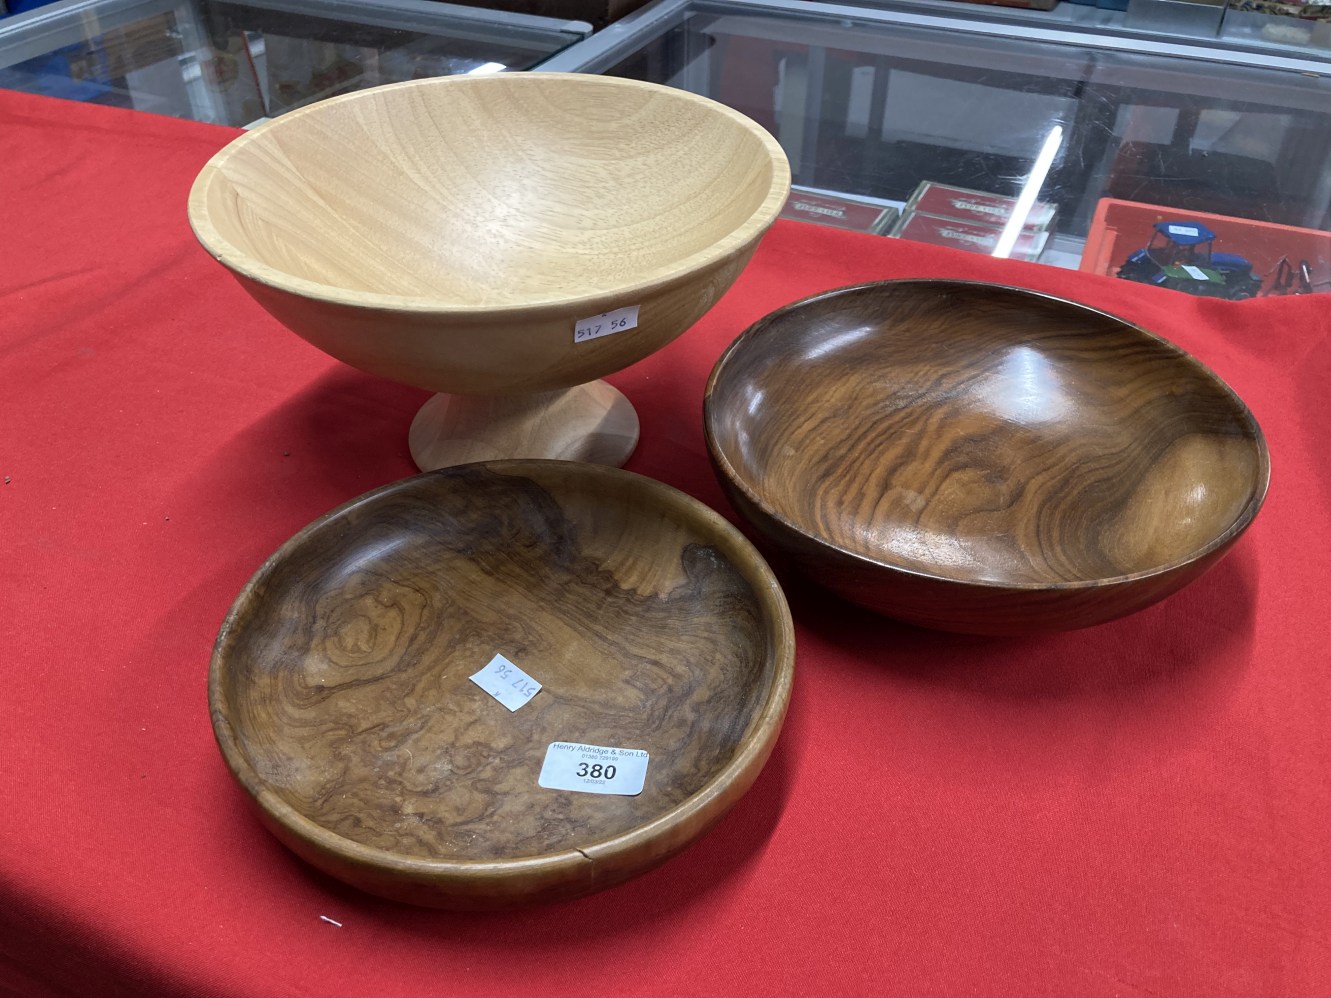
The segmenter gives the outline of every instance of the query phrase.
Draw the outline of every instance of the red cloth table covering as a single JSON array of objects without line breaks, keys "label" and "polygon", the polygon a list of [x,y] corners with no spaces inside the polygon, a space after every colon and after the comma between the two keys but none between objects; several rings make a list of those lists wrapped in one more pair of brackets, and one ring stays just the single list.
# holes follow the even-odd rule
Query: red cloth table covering
[{"label": "red cloth table covering", "polygon": [[1195,299],[1124,282],[779,222],[738,284],[704,320],[668,348],[612,379],[639,407],[643,440],[628,468],[676,485],[729,514],[706,461],[699,408],[706,374],[725,345],[761,314],[807,293],[874,278],[945,275],[998,280],[1076,297],[1137,321],[1195,352],[1246,398],[1268,435],[1274,471],[1267,507],[1228,559],[1193,587],[1134,617],[1086,631],[1022,641],[945,636],[870,617],[790,581],[799,645],[794,700],[778,750],[749,796],[701,843],[647,876],[586,900],[509,914],[471,915],[420,910],[364,896],[305,867],[262,830],[214,749],[204,691],[211,641],[234,596],[259,563],[295,530],[341,501],[412,472],[405,431],[424,394],[336,364],[266,318],[191,238],[183,206],[193,174],[234,132],[163,118],[0,92],[0,958],[0,983],[23,995],[610,995],[763,994],[1310,996],[1331,994],[1331,681],[1327,667],[1331,314],[1326,296],[1231,303]]}]

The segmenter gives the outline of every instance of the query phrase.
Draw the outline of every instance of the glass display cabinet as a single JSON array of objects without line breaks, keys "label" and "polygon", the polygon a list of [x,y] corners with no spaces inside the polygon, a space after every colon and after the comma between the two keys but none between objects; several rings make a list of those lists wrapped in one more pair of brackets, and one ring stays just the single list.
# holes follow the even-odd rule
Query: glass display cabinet
[{"label": "glass display cabinet", "polygon": [[[1331,63],[1315,49],[1268,43],[1250,32],[1232,37],[1189,38],[1129,28],[1093,7],[1083,17],[1014,10],[959,4],[859,5],[732,0],[661,0],[547,61],[543,68],[606,73],[662,82],[716,98],[759,120],[775,133],[790,156],[795,184],[809,196],[840,197],[901,212],[890,229],[877,222],[876,230],[1075,268],[1115,273],[1136,251],[1151,249],[1143,279],[1194,293],[1228,297],[1331,289],[1331,154]],[[1006,248],[983,224],[1009,231],[1016,208],[1025,212]],[[973,214],[959,217],[945,205],[967,201]]]},{"label": "glass display cabinet", "polygon": [[1210,20],[1177,16],[1185,0],[1128,0],[1126,12],[1064,2],[1047,12],[935,0],[839,3],[774,0],[657,0],[592,35],[589,24],[422,0],[65,0],[0,22],[0,86],[131,107],[212,122],[245,125],[346,90],[423,76],[529,69],[604,73],[660,82],[718,99],[757,119],[778,137],[791,160],[796,188],[795,217],[1137,279],[1188,292],[1233,298],[1331,289],[1331,23],[1283,21],[1217,6]]},{"label": "glass display cabinet", "polygon": [[426,76],[527,69],[591,33],[590,24],[417,0],[108,0],[65,0],[0,22],[0,87],[121,106],[214,123],[243,126],[325,97],[365,87]]}]

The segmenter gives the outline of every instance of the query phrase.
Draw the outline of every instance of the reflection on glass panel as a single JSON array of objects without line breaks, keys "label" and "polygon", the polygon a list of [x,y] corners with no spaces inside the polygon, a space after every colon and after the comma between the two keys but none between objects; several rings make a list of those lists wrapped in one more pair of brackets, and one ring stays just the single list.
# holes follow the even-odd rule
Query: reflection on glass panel
[{"label": "reflection on glass panel", "polygon": [[464,73],[526,69],[581,37],[576,34],[456,20],[421,9],[382,3],[322,17],[319,6],[294,0],[271,4],[194,0],[176,5],[162,3],[153,13],[123,18],[127,23],[105,28],[100,17],[75,18],[58,29],[63,40],[72,35],[80,40],[26,58],[7,60],[7,51],[17,49],[5,24],[0,23],[0,87],[126,107],[223,124],[244,125],[326,97],[384,83]]},{"label": "reflection on glass panel", "polygon": [[[1051,132],[1059,130],[1060,139],[1042,168],[1040,189],[1028,193],[1054,209],[1064,200],[1076,208],[1079,154],[1062,139],[1075,124],[1087,56],[1080,52],[1058,50],[1017,39],[975,41],[958,34],[901,26],[888,30],[813,19],[699,14],[654,40],[610,72],[666,82],[720,99],[764,124],[778,137],[790,158],[795,184],[808,190],[851,195],[906,209],[924,181],[1014,202],[1026,189]],[[1048,243],[1048,232],[1027,239],[1020,225],[1000,244],[1005,215],[981,215],[970,225],[937,226],[933,236],[944,243],[987,251],[1016,245],[1019,255]],[[1003,211],[999,202],[971,206],[975,210]]]},{"label": "reflection on glass panel", "polygon": [[[1009,36],[980,35],[913,24],[856,22],[808,13],[737,13],[723,3],[698,2],[678,25],[645,42],[610,73],[663,82],[714,97],[755,118],[778,137],[791,160],[795,184],[804,190],[855,197],[901,209],[893,233],[945,244],[1081,267],[1088,239],[1097,253],[1105,252],[1106,219],[1130,216],[1108,211],[1112,202],[1144,203],[1145,229],[1133,215],[1131,230],[1097,266],[1113,274],[1132,239],[1149,240],[1154,222],[1224,218],[1312,230],[1331,227],[1331,78]],[[1215,250],[1202,283],[1178,270],[1184,291],[1233,295],[1283,293],[1319,284],[1319,241],[1269,227],[1245,278],[1223,246],[1227,233],[1220,225]],[[1296,254],[1282,265],[1277,244]]]},{"label": "reflection on glass panel", "polygon": [[176,61],[186,52],[175,11],[167,10],[127,25],[98,31],[94,21],[78,43],[63,45],[35,57],[0,67],[0,87],[70,99],[128,107],[135,107],[133,84],[144,80],[165,64],[179,78]]},{"label": "reflection on glass panel", "polygon": [[1294,226],[1322,228],[1329,223],[1323,180],[1331,163],[1331,82],[1323,77],[1125,54],[1101,54],[1087,82],[1086,97],[1114,107],[1117,120],[1093,178],[1094,195],[1158,204],[1187,212],[1205,212]]}]

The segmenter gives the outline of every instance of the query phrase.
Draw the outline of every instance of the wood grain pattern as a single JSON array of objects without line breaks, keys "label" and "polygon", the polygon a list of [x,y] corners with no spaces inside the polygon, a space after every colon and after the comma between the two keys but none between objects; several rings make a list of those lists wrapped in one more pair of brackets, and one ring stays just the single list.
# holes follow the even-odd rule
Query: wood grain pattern
[{"label": "wood grain pattern", "polygon": [[422,472],[465,463],[503,459],[534,458],[583,461],[615,467],[625,464],[639,441],[639,423],[636,412],[626,397],[606,381],[597,381],[553,392],[513,396],[435,394],[417,413],[409,434],[409,447],[416,465]]},{"label": "wood grain pattern", "polygon": [[[733,282],[780,209],[789,187],[789,165],[775,140],[753,121],[720,104],[673,88],[610,77],[530,73],[423,80],[364,90],[293,111],[231,142],[204,167],[191,190],[188,213],[197,238],[280,322],[331,355],[365,371],[438,392],[511,394],[569,387],[609,374],[654,352],[691,326]],[[574,321],[635,304],[640,307],[637,329],[574,344]]]},{"label": "wood grain pattern", "polygon": [[[217,739],[232,770],[258,802],[267,825],[299,854],[337,877],[384,896],[447,907],[492,907],[584,893],[615,883],[655,864],[696,838],[747,789],[769,754],[784,715],[793,664],[793,634],[783,597],[765,563],[733,527],[689,497],[642,477],[591,465],[537,461],[460,466],[396,483],[346,505],[301,532],[271,558],[243,591],[219,635],[209,692]],[[558,740],[646,750],[652,755],[645,789],[633,798],[541,789],[536,782],[547,747]],[[532,701],[512,714],[468,679],[499,652],[545,686]]]},{"label": "wood grain pattern", "polygon": [[707,389],[705,416],[709,446],[718,474],[738,508],[812,577],[855,602],[911,622],[953,630],[1011,633],[1085,626],[1130,613],[1176,590],[1209,567],[1248,526],[1263,503],[1270,463],[1260,427],[1239,398],[1196,360],[1157,337],[1101,312],[1031,292],[968,282],[899,281],[842,289],[782,309],[747,330],[718,362]]}]

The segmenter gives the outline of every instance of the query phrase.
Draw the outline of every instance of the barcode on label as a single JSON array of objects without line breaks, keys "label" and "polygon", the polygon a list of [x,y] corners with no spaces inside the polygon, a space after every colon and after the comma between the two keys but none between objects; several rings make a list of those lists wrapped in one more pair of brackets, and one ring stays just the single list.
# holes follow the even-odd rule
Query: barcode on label
[{"label": "barcode on label", "polygon": [[588,341],[628,330],[637,327],[638,321],[639,305],[625,307],[609,312],[579,320],[575,323],[574,342],[579,343]]}]

